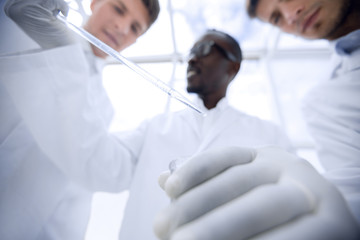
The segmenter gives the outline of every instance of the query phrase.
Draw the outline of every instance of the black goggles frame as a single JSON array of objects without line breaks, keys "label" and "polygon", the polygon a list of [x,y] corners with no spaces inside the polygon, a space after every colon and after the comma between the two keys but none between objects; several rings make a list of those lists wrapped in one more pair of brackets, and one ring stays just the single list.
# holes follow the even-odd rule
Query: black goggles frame
[{"label": "black goggles frame", "polygon": [[190,57],[193,56],[195,56],[199,58],[207,56],[211,53],[212,46],[218,49],[227,59],[233,62],[238,62],[238,61],[234,55],[230,52],[229,52],[219,45],[212,40],[208,40],[210,41],[204,41],[197,44],[190,50]]}]

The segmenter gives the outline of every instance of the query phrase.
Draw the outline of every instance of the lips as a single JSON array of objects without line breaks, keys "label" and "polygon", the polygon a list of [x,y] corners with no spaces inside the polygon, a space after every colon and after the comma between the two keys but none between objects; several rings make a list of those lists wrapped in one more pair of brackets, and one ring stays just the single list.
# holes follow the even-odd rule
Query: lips
[{"label": "lips", "polygon": [[197,74],[197,72],[193,70],[187,72],[187,77],[189,78]]},{"label": "lips", "polygon": [[320,11],[320,7],[317,8],[313,10],[315,11],[311,11],[308,15],[304,17],[304,21],[302,23],[302,27],[301,32],[303,33],[307,31],[307,29],[311,28],[316,22]]},{"label": "lips", "polygon": [[104,33],[109,41],[112,43],[110,44],[116,47],[119,45],[117,40],[113,35],[106,31],[104,31]]},{"label": "lips", "polygon": [[199,69],[192,66],[190,66],[187,71],[187,78],[193,77],[194,76],[200,73],[200,70]]}]

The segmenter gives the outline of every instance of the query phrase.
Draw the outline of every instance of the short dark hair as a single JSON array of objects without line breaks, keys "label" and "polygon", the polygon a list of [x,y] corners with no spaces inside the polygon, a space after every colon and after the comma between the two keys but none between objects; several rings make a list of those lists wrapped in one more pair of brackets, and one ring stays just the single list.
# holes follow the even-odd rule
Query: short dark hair
[{"label": "short dark hair", "polygon": [[160,7],[159,2],[158,0],[142,0],[143,3],[148,11],[150,19],[149,23],[149,27],[155,22],[158,16],[160,11]]},{"label": "short dark hair", "polygon": [[248,0],[247,11],[248,15],[252,18],[255,18],[256,16],[256,11],[258,4],[259,0]]},{"label": "short dark hair", "polygon": [[214,29],[209,29],[205,32],[210,34],[212,33],[219,34],[225,37],[229,42],[232,46],[233,52],[232,52],[236,58],[239,63],[243,62],[242,61],[242,51],[239,43],[235,38],[228,34],[224,32]]}]

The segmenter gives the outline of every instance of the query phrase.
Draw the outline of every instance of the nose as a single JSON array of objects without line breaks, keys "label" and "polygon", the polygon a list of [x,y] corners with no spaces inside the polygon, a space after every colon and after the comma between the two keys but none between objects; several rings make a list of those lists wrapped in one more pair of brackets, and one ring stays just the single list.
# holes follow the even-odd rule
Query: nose
[{"label": "nose", "polygon": [[194,62],[199,58],[195,55],[197,54],[191,53],[190,53],[187,58],[187,61],[189,64]]},{"label": "nose", "polygon": [[284,18],[286,20],[287,24],[291,25],[297,22],[302,13],[304,9],[304,5],[303,5],[302,1],[287,1],[283,3],[281,7]]},{"label": "nose", "polygon": [[122,17],[122,18],[115,21],[115,27],[116,31],[118,34],[127,35],[130,33],[131,27],[131,20],[128,18],[126,18]]}]

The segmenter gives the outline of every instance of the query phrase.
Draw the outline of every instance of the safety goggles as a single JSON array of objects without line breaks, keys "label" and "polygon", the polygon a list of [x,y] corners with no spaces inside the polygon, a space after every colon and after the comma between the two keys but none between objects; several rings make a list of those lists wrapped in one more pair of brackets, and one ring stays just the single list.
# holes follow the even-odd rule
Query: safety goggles
[{"label": "safety goggles", "polygon": [[227,59],[234,62],[238,62],[238,61],[234,55],[230,52],[229,52],[219,45],[213,41],[211,40],[207,41],[204,41],[197,44],[190,50],[190,58],[193,56],[200,58],[207,56],[211,53],[211,49],[214,47],[220,51]]}]

